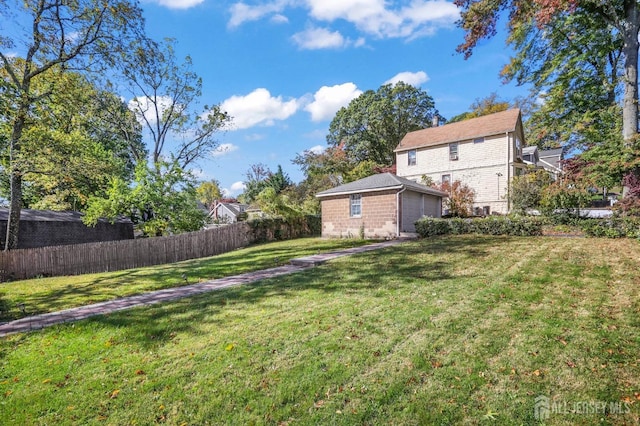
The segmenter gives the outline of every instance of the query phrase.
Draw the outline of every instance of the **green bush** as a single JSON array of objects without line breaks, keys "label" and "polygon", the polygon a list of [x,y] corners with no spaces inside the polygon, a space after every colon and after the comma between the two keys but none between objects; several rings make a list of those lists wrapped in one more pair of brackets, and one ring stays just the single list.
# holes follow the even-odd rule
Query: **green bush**
[{"label": "green bush", "polygon": [[251,240],[257,242],[264,242],[278,240],[283,240],[309,236],[319,236],[321,233],[321,220],[320,216],[308,215],[303,217],[286,219],[278,218],[266,218],[250,220],[247,222],[251,228]]},{"label": "green bush", "polygon": [[578,225],[585,235],[593,237],[620,238],[626,237],[631,238],[640,238],[640,218],[624,217],[626,218],[589,219],[582,220]]},{"label": "green bush", "polygon": [[419,219],[415,224],[416,232],[422,237],[427,237],[439,235],[449,234],[451,233],[451,229],[448,221],[444,219],[438,219],[427,217]]},{"label": "green bush", "polygon": [[530,217],[517,217],[513,218],[498,216],[494,217],[467,219],[445,219],[423,218],[416,222],[416,232],[423,238],[437,235],[454,234],[469,234],[473,233],[477,234],[496,235],[531,236],[542,235],[542,229],[543,221],[538,218]]}]

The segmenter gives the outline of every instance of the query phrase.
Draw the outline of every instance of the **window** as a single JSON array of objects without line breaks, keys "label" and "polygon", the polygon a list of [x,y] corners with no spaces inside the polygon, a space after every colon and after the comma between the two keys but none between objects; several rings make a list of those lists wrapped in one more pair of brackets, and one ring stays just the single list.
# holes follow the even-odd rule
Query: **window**
[{"label": "window", "polygon": [[449,143],[449,148],[450,160],[458,160],[458,143],[451,143],[450,145]]},{"label": "window", "polygon": [[408,165],[411,166],[416,165],[416,154],[417,156],[416,150],[412,150],[408,151]]},{"label": "window", "polygon": [[479,137],[481,138],[475,138],[473,141],[474,145],[476,143],[483,143],[485,141],[484,137]]},{"label": "window", "polygon": [[353,217],[360,217],[361,215],[361,204],[362,200],[361,198],[361,194],[352,194],[350,197],[350,216]]},{"label": "window", "polygon": [[516,158],[522,158],[522,145],[520,140],[517,136],[515,140],[516,152]]},{"label": "window", "polygon": [[449,183],[451,182],[451,178],[450,174],[443,174],[441,178],[441,182],[444,183],[446,182]]}]

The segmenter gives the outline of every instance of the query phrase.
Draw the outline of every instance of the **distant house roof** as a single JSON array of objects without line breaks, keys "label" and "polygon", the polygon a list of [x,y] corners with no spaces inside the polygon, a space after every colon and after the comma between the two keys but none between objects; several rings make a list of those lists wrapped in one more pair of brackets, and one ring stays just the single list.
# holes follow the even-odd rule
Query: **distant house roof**
[{"label": "distant house roof", "polygon": [[316,197],[320,198],[330,196],[352,194],[356,193],[371,192],[393,189],[400,189],[404,188],[427,194],[446,197],[447,193],[434,189],[402,177],[397,176],[390,173],[383,173],[374,175],[330,189],[317,193]]},{"label": "distant house roof", "polygon": [[248,205],[239,203],[225,203],[221,202],[217,204],[215,208],[223,207],[224,208],[230,213],[236,217],[245,211],[248,207]]},{"label": "distant house roof", "polygon": [[533,145],[535,146],[528,146],[523,148],[523,153],[524,155],[528,154],[532,154],[536,152],[538,150],[537,146]]},{"label": "distant house roof", "polygon": [[563,158],[564,154],[564,148],[557,148],[553,149],[542,150],[538,151],[539,165],[545,166],[550,166],[555,169],[561,170],[561,162]]},{"label": "distant house roof", "polygon": [[515,131],[517,124],[520,119],[520,109],[511,109],[505,111],[457,122],[407,133],[396,148],[395,152],[416,148],[426,147],[490,136]]},{"label": "distant house roof", "polygon": [[[83,213],[75,211],[56,211],[44,210],[22,209],[20,216],[20,221],[36,221],[43,222],[41,221],[62,222],[82,222]],[[0,221],[7,221],[9,216],[9,208],[0,208]],[[114,223],[130,223],[131,221],[127,218],[117,218]],[[105,218],[99,220],[106,222]]]}]

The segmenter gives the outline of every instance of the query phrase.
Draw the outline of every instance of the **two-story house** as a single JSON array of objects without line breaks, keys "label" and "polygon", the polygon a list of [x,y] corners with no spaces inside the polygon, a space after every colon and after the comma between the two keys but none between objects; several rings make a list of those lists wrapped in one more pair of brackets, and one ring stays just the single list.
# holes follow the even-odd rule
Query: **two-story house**
[{"label": "two-story house", "polygon": [[418,182],[428,176],[433,182],[454,181],[459,180],[475,190],[474,212],[488,215],[492,212],[507,214],[510,208],[507,196],[508,185],[512,177],[521,174],[527,165],[523,162],[523,149],[525,142],[520,109],[511,109],[505,111],[463,121],[411,132],[404,137],[396,148],[397,175]]}]

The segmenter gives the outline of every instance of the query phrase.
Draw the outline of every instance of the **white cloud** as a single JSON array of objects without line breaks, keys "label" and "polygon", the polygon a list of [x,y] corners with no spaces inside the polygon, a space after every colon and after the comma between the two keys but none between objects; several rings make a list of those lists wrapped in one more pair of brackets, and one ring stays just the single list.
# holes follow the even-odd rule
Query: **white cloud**
[{"label": "white cloud", "polygon": [[187,9],[194,6],[198,5],[204,2],[204,0],[154,0],[150,1],[172,9]]},{"label": "white cloud", "polygon": [[160,96],[155,98],[155,101],[147,97],[136,97],[128,102],[128,108],[135,113],[137,120],[144,125],[145,121],[151,124],[157,123],[157,118],[156,113],[161,116],[170,108],[173,107],[177,109],[181,109],[181,105],[174,104],[172,97]]},{"label": "white cloud", "polygon": [[418,87],[429,80],[428,75],[424,71],[412,72],[406,72],[399,73],[390,79],[383,84],[395,84],[401,81],[405,83],[413,86]]},{"label": "white cloud", "polygon": [[230,186],[230,188],[222,188],[221,192],[222,192],[223,196],[228,197],[233,197],[241,193],[246,189],[246,185],[241,181],[237,181]]},{"label": "white cloud", "polygon": [[282,22],[282,18],[287,19],[281,13],[290,2],[286,0],[277,0],[260,5],[247,5],[246,3],[240,2],[232,5],[230,9],[231,17],[228,23],[228,27],[233,28],[237,27],[246,22],[255,21],[269,15],[273,15],[271,19],[277,22]]},{"label": "white cloud", "polygon": [[285,101],[281,96],[273,97],[267,89],[259,88],[245,96],[239,96],[235,95],[222,102],[221,109],[229,114],[233,119],[233,126],[237,129],[243,129],[252,127],[256,125],[273,125],[276,120],[284,120],[296,113],[299,107],[299,102],[295,99]]},{"label": "white cloud", "polygon": [[295,34],[291,37],[300,48],[312,50],[320,49],[341,48],[347,44],[347,40],[342,36],[340,32],[336,31],[333,32],[324,28],[310,28],[304,31]]},{"label": "white cloud", "polygon": [[247,141],[253,142],[265,139],[266,135],[265,134],[257,133],[251,133],[253,134],[246,135],[244,139]]},{"label": "white cloud", "polygon": [[307,0],[311,16],[318,20],[330,22],[337,20],[345,20],[355,25],[360,31],[383,38],[394,37],[410,37],[416,33],[428,34],[443,26],[452,26],[459,17],[459,10],[453,3],[445,0],[413,0],[409,6],[393,9],[388,8],[388,2],[384,0]]},{"label": "white cloud", "polygon": [[325,146],[321,145],[317,145],[305,150],[316,154],[320,154],[324,152],[326,148]]},{"label": "white cloud", "polygon": [[330,87],[326,86],[321,87],[314,95],[314,100],[304,108],[311,114],[312,121],[321,121],[331,119],[340,108],[348,105],[350,101],[359,96],[362,92],[354,83],[350,82],[339,85],[335,85]]},{"label": "white cloud", "polygon": [[[432,34],[439,29],[445,27],[453,27],[460,16],[458,8],[452,2],[445,0],[413,0],[407,5],[394,7],[392,3],[400,3],[383,0],[305,0],[301,1],[287,0],[271,0],[258,5],[248,5],[242,2],[234,4],[230,9],[231,15],[228,25],[232,28],[236,27],[246,22],[258,20],[268,16],[280,15],[289,7],[306,7],[310,18],[315,21],[322,22],[346,21],[352,24],[361,32],[381,38],[401,37],[411,39]],[[363,40],[359,38],[357,42],[349,44],[356,46],[363,44]]]},{"label": "white cloud", "polygon": [[289,21],[289,19],[285,16],[281,14],[276,14],[272,16],[270,20],[272,23],[281,24],[288,23]]},{"label": "white cloud", "polygon": [[237,150],[239,149],[239,147],[230,143],[226,143],[218,146],[218,147],[211,151],[211,155],[214,157],[220,157]]}]

